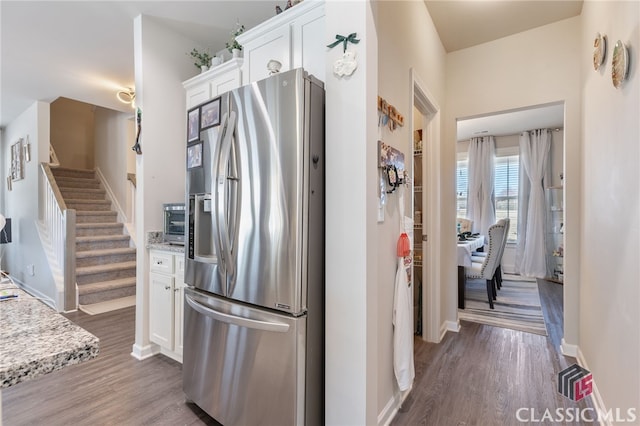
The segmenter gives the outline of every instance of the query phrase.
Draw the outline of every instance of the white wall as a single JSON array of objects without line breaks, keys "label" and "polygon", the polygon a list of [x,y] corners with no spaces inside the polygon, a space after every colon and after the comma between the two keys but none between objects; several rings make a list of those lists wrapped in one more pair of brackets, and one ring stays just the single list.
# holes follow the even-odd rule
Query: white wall
[{"label": "white wall", "polygon": [[325,224],[326,228],[325,275],[326,291],[325,344],[325,425],[360,425],[377,423],[378,351],[377,315],[378,279],[376,273],[376,246],[377,242],[376,221],[376,105],[378,45],[374,24],[374,12],[369,1],[326,2],[325,40],[333,40],[336,34],[357,33],[360,44],[348,46],[355,52],[359,65],[352,76],[340,78],[332,74],[333,62],[342,56],[342,48],[326,49],[326,135]]},{"label": "white wall", "polygon": [[[48,304],[55,306],[56,288],[36,227],[39,209],[38,203],[40,162],[48,161],[49,145],[49,104],[37,101],[4,129],[2,144],[3,177],[2,181],[4,200],[4,215],[12,220],[12,243],[0,246],[4,253],[2,263],[13,278],[34,294],[44,298]],[[9,174],[11,157],[10,150],[12,145],[21,138],[28,139],[31,145],[31,162],[24,162],[24,179],[12,182],[12,191],[7,190],[6,176]],[[33,265],[34,276],[28,272],[28,265]]]},{"label": "white wall", "polygon": [[145,246],[146,232],[162,230],[162,204],[169,202],[183,202],[185,198],[186,101],[182,82],[193,76],[195,71],[192,63],[185,54],[194,47],[194,42],[163,26],[152,17],[141,15],[134,19],[134,40],[136,103],[142,108],[142,132],[140,141],[142,152],[136,159],[136,176],[138,185],[136,193],[137,277],[136,308],[136,341],[133,348],[135,357],[149,356],[148,307],[148,251]]},{"label": "white wall", "polygon": [[[411,124],[414,107],[410,69],[414,69],[439,104],[444,104],[445,52],[424,2],[378,2],[378,82],[377,93],[395,107],[405,116],[405,125],[392,131],[385,127],[378,130],[378,139],[405,153],[405,165],[411,170],[413,160],[411,156],[413,139]],[[384,222],[376,224],[378,236],[375,271],[378,278],[377,326],[378,330],[378,392],[377,397],[378,411],[383,420],[390,415],[389,411],[398,408],[401,400],[393,369],[393,332],[392,319],[395,275],[397,266],[396,243],[401,230],[398,203],[398,191],[392,194],[387,194]],[[405,190],[405,205],[410,206],[411,191]],[[434,213],[423,211],[424,217]],[[407,207],[406,216],[413,216]],[[372,138],[368,143],[373,146],[375,142]],[[428,141],[427,143],[440,143],[440,141]],[[368,212],[371,217],[376,212]]]},{"label": "white wall", "polygon": [[[565,225],[565,280],[564,291],[565,313],[565,341],[575,345],[578,340],[578,309],[580,274],[579,263],[581,205],[580,201],[581,187],[581,140],[580,115],[581,107],[580,64],[584,55],[580,55],[581,37],[581,17],[575,17],[474,47],[447,54],[447,99],[444,132],[446,141],[443,156],[443,178],[450,182],[443,185],[443,228],[455,230],[455,162],[456,118],[460,118],[561,101],[565,101],[565,166],[565,214],[571,218]],[[447,276],[443,276],[449,290],[444,301],[446,319],[453,320],[457,316],[455,247],[453,242],[451,247],[442,246],[444,259],[450,259],[450,265],[446,268]]]},{"label": "white wall", "polygon": [[[130,211],[129,188],[130,183],[127,179],[127,173],[135,173],[135,167],[130,170],[130,164],[135,162],[135,154],[131,147],[134,143],[135,137],[135,121],[134,116],[135,112],[132,108],[130,114],[100,107],[96,107],[95,114],[95,165],[101,172],[108,183],[117,202],[125,215]],[[127,217],[124,222],[131,222],[132,218]]]},{"label": "white wall", "polygon": [[[638,65],[638,49],[640,45],[640,2],[596,2],[586,1],[583,7],[583,28],[579,62],[583,81],[582,137],[583,150],[581,159],[584,163],[582,224],[579,346],[607,408],[620,408],[624,411],[631,407],[640,408],[640,342],[639,323],[640,230],[638,219],[640,215],[640,174],[637,167],[640,162],[640,94],[640,69]],[[620,89],[614,89],[611,76],[613,46],[618,39],[630,46],[631,65],[628,79]],[[592,64],[593,42],[596,32],[607,35],[609,44],[605,64],[601,71],[595,72]]]}]

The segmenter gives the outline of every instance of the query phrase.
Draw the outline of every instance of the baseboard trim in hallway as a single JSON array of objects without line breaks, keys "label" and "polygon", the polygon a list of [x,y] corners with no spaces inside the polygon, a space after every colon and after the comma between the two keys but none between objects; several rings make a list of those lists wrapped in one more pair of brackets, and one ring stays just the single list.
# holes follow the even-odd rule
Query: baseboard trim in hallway
[{"label": "baseboard trim in hallway", "polygon": [[86,305],[79,305],[79,309],[84,312],[90,315],[94,315],[121,309],[135,305],[136,299],[136,295],[125,297],[92,304]]}]

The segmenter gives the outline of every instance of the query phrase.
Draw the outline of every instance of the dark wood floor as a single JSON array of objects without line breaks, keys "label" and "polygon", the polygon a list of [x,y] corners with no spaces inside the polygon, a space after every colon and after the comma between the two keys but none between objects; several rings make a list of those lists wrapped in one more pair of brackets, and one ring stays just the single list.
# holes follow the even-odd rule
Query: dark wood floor
[{"label": "dark wood floor", "polygon": [[533,409],[539,420],[548,408],[554,416],[557,408],[581,408],[592,407],[591,401],[574,402],[557,393],[557,373],[576,362],[574,358],[563,356],[558,349],[562,336],[562,285],[539,280],[540,295],[549,337],[462,321],[460,333],[448,333],[440,344],[427,343],[419,339],[415,339],[415,355],[416,377],[412,391],[391,425],[512,425],[521,424],[516,416],[518,409],[525,407],[527,411],[520,411],[521,418],[530,417]]},{"label": "dark wood floor", "polygon": [[[545,409],[560,407],[586,407],[587,403],[576,404],[556,392],[556,373],[576,361],[560,354],[558,348],[562,334],[562,286],[553,283],[538,282],[549,333],[549,337],[464,322],[460,333],[448,333],[439,345],[416,340],[416,379],[411,394],[394,420],[392,425],[518,425],[515,415],[518,408],[533,407],[542,415]],[[161,355],[141,362],[130,356],[131,348],[134,338],[134,307],[91,317],[81,312],[67,316],[101,339],[101,352],[97,359],[2,390],[4,426],[31,425],[214,425],[218,424],[193,404],[185,404],[181,383],[181,365]]]},{"label": "dark wood floor", "polygon": [[31,425],[174,425],[219,425],[195,405],[186,403],[182,389],[181,364],[161,355],[139,362],[130,355],[134,338],[135,307],[131,307],[109,313],[92,316],[79,312],[67,315],[70,319],[100,338],[100,353],[96,359],[77,365],[2,390],[2,410],[4,426]]}]

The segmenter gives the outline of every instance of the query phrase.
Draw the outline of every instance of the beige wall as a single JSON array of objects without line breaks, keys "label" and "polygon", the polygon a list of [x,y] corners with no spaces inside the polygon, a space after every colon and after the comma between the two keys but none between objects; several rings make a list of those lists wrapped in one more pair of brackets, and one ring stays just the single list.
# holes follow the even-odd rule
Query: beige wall
[{"label": "beige wall", "polygon": [[95,121],[95,106],[85,103],[66,98],[59,98],[50,104],[51,130],[51,143],[56,153],[62,167],[85,169],[94,169],[94,143]]},{"label": "beige wall", "polygon": [[[579,347],[605,404],[608,409],[620,408],[625,413],[627,408],[636,407],[636,416],[640,407],[640,316],[638,306],[640,299],[640,224],[640,174],[637,167],[640,162],[640,69],[637,62],[640,43],[640,2],[596,2],[586,1],[583,7],[583,26],[579,62],[582,73],[583,102],[582,133],[583,190],[579,338]],[[619,90],[614,88],[611,79],[613,44],[619,39],[630,47],[631,66],[628,79]],[[607,35],[609,43],[605,65],[597,73],[592,66],[593,40],[596,32]]]},{"label": "beige wall", "polygon": [[[412,168],[412,130],[411,126],[413,111],[412,84],[410,70],[413,68],[437,103],[444,105],[445,52],[424,3],[407,1],[397,2],[378,2],[378,94],[399,110],[405,117],[405,126],[392,131],[387,128],[379,129],[377,138],[405,153],[405,164]],[[384,209],[385,220],[377,225],[378,237],[377,270],[379,292],[377,309],[378,333],[378,409],[383,419],[390,407],[394,409],[400,397],[393,370],[393,336],[392,317],[395,273],[397,268],[396,243],[401,229],[398,205],[398,191],[387,195],[387,203]],[[405,203],[410,206],[411,193],[409,189],[405,193]],[[412,216],[408,207],[405,215]],[[439,145],[439,139],[430,142]],[[423,217],[431,213],[423,211]]]},{"label": "beige wall", "polygon": [[[127,179],[127,173],[135,173],[135,153],[131,148],[135,139],[135,128],[134,109],[129,114],[104,108],[97,107],[95,111],[95,166],[101,172],[109,186],[119,209],[126,215],[132,210],[129,183]],[[133,218],[124,216],[123,221],[127,223],[132,222]],[[132,162],[134,166],[132,170],[130,167]]]}]

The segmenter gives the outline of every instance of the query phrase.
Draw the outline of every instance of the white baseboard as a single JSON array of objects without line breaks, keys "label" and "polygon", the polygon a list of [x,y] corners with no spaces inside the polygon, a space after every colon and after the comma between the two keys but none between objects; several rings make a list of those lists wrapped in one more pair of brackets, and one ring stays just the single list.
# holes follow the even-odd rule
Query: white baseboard
[{"label": "white baseboard", "polygon": [[[590,396],[595,409],[599,412],[606,413],[607,409],[597,386],[595,378],[592,377],[592,392]],[[575,349],[577,362],[580,366],[590,371],[584,355],[580,350],[579,346],[575,345],[570,345]],[[613,426],[612,419],[606,418],[601,418],[600,424],[604,426]],[[564,338],[563,343],[564,345]]]},{"label": "white baseboard", "polygon": [[58,312],[62,312],[57,309],[55,301],[48,296],[44,294],[38,290],[31,287],[13,277],[12,276],[13,283],[17,285],[21,289],[26,292],[31,296],[39,300],[50,307]]},{"label": "white baseboard", "polygon": [[132,356],[140,361],[144,360],[153,356],[160,352],[158,345],[150,344],[145,346],[141,346],[134,344],[132,348],[131,356]]},{"label": "white baseboard", "polygon": [[124,228],[126,233],[130,236],[134,247],[137,247],[136,240],[135,229],[114,194],[108,182],[104,176],[99,168],[96,168],[96,174],[98,178],[103,186],[106,192],[106,196],[112,203],[114,208],[117,213],[117,220],[124,224]]},{"label": "white baseboard", "polygon": [[125,223],[128,221],[123,209],[120,205],[103,173],[101,172],[100,168],[96,168],[96,174],[101,183],[105,189],[107,198],[113,203],[113,206],[117,213],[117,218],[119,222]]},{"label": "white baseboard", "polygon": [[403,402],[405,401],[412,389],[412,387],[404,392],[395,391],[393,396],[389,400],[383,409],[378,416],[378,426],[388,426],[392,421],[395,417],[401,407]]},{"label": "white baseboard", "polygon": [[566,356],[575,357],[573,358],[578,358],[578,350],[579,350],[577,345],[570,344],[566,342],[563,337],[561,342],[560,349],[561,353]]},{"label": "white baseboard", "polygon": [[445,321],[441,324],[440,329],[440,341],[443,339],[447,331],[456,332],[456,333],[460,331],[460,324],[459,320],[455,320],[457,321]]}]

